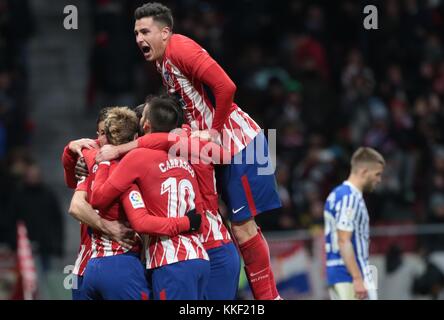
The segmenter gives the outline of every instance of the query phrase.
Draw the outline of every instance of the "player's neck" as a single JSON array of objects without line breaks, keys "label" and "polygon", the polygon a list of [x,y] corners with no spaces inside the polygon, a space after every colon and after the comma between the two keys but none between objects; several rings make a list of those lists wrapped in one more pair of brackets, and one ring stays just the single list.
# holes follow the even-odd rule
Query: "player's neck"
[{"label": "player's neck", "polygon": [[167,49],[170,41],[173,34],[172,33],[166,38],[165,43],[165,45],[163,53],[155,62],[157,63],[155,64],[162,64],[163,61],[166,54]]},{"label": "player's neck", "polygon": [[347,182],[349,182],[351,184],[362,193],[363,191],[363,183],[360,178],[352,174],[351,173],[347,180]]}]

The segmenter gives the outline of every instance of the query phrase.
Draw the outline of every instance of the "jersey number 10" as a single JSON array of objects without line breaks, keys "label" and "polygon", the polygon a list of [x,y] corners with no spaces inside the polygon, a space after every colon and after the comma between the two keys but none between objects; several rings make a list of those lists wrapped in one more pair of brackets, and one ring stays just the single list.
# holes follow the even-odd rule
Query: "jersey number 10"
[{"label": "jersey number 10", "polygon": [[161,190],[161,195],[168,193],[168,217],[180,217],[184,216],[186,212],[195,208],[195,204],[194,201],[195,197],[195,193],[192,184],[189,180],[185,179],[179,181],[179,184],[176,178],[170,177],[162,183]]}]

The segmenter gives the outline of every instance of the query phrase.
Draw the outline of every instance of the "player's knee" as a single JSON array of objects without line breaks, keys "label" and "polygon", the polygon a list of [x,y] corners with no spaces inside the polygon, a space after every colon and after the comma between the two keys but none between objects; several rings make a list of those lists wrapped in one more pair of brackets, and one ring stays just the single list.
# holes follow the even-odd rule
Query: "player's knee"
[{"label": "player's knee", "polygon": [[239,244],[241,244],[249,240],[254,237],[258,233],[257,228],[258,228],[256,223],[254,219],[252,218],[241,223],[235,222],[232,223],[232,228],[233,234]]}]

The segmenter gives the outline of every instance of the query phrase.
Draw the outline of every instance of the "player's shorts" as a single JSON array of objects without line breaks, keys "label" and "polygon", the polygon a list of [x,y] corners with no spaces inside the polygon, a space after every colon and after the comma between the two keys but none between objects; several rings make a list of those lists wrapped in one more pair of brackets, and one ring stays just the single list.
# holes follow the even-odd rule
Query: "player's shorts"
[{"label": "player's shorts", "polygon": [[203,259],[192,259],[178,262],[160,267],[152,270],[152,281],[153,295],[155,300],[203,300],[205,291],[206,290],[210,274],[210,262]]},{"label": "player's shorts", "polygon": [[342,283],[337,283],[332,286],[331,285],[328,289],[331,301],[332,300],[356,300],[353,284],[354,283],[348,282],[340,282]]},{"label": "player's shorts", "polygon": [[139,258],[138,254],[131,252],[127,253],[111,256],[90,259],[87,265],[83,282],[83,289],[87,300],[148,300],[150,295],[145,276],[145,269]]},{"label": "player's shorts", "polygon": [[229,217],[232,222],[243,222],[263,212],[278,208],[282,206],[277,189],[276,181],[268,147],[268,143],[262,130],[250,143],[247,147],[233,157],[231,164],[218,167],[218,175],[217,180],[222,198],[227,206]]},{"label": "player's shorts", "polygon": [[72,300],[86,300],[86,297],[85,297],[82,285],[83,285],[83,276],[73,274],[73,279],[74,281],[72,291]]},{"label": "player's shorts", "polygon": [[234,300],[236,297],[239,281],[240,269],[240,257],[236,247],[232,241],[219,247],[207,250],[210,260],[210,276],[207,287],[205,291],[205,300]]},{"label": "player's shorts", "polygon": [[[356,300],[355,294],[354,287],[352,282],[341,282],[333,285],[328,288],[329,293],[331,300]],[[377,300],[378,298],[376,289],[368,289],[367,292],[368,296],[367,300]],[[367,286],[368,288],[368,283]]]}]

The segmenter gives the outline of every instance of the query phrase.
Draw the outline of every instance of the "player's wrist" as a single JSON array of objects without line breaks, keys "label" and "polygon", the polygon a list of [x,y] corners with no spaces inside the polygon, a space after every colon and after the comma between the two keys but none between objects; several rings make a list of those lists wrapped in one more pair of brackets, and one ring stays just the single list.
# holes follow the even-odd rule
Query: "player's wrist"
[{"label": "player's wrist", "polygon": [[103,219],[100,217],[98,217],[96,225],[98,229],[98,231],[99,231],[106,234],[107,233],[105,229],[105,224],[104,226]]},{"label": "player's wrist", "polygon": [[180,233],[184,233],[189,231],[191,226],[190,225],[190,219],[186,216],[184,217],[179,218],[178,227],[179,225],[179,231]]},{"label": "player's wrist", "polygon": [[352,276],[353,283],[354,282],[363,281],[362,276],[360,275],[355,275],[357,276]]}]

